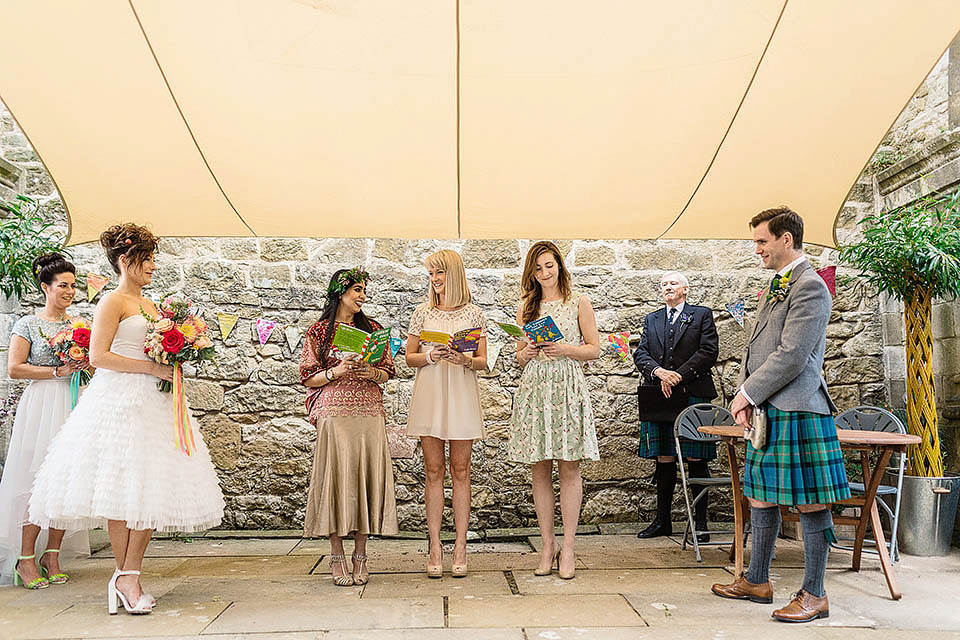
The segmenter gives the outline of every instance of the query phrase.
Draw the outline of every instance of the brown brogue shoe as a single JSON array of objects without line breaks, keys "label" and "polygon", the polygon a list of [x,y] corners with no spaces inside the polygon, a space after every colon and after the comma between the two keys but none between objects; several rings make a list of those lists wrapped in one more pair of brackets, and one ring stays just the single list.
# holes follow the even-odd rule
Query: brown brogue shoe
[{"label": "brown brogue shoe", "polygon": [[771,617],[784,622],[809,622],[821,618],[829,618],[829,607],[826,595],[818,598],[802,589],[794,595],[793,600],[786,606],[773,612]]},{"label": "brown brogue shoe", "polygon": [[733,583],[728,585],[716,584],[712,585],[712,592],[721,597],[733,599],[745,599],[753,602],[767,604],[772,603],[773,597],[772,587],[769,581],[762,584],[753,584],[747,581],[742,573]]}]

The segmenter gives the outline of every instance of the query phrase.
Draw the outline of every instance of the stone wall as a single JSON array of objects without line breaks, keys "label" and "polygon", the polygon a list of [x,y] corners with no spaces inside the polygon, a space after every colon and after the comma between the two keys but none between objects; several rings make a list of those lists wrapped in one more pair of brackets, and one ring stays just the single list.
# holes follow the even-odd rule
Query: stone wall
[{"label": "stone wall", "polygon": [[[204,365],[188,387],[200,429],[209,443],[227,500],[225,528],[296,528],[302,523],[315,429],[305,421],[304,392],[297,379],[298,348],[291,351],[281,330],[289,325],[307,329],[319,315],[328,278],[337,267],[365,264],[372,275],[367,313],[402,332],[414,308],[426,296],[427,278],[421,260],[439,247],[461,251],[475,299],[492,320],[515,316],[521,263],[531,240],[406,241],[385,239],[164,238],[151,295],[180,288],[200,303],[215,326],[216,311],[236,313],[241,319],[227,340],[216,339],[217,365]],[[714,374],[728,396],[732,393],[740,356],[756,308],[757,294],[770,276],[759,267],[750,241],[627,241],[579,240],[559,242],[576,288],[592,298],[601,334],[624,330],[638,333],[644,315],[658,307],[658,281],[664,270],[683,269],[691,280],[690,301],[714,308],[720,336],[720,362]],[[652,463],[637,459],[636,373],[609,350],[586,370],[597,419],[601,461],[584,463],[584,522],[619,521],[650,517],[653,510]],[[472,529],[535,525],[528,468],[504,461],[508,421],[520,371],[508,345],[479,379],[488,437],[474,445]],[[840,407],[886,400],[878,300],[856,286],[841,286],[829,325],[825,374]],[[401,528],[424,529],[422,460],[415,444],[396,436],[405,423],[414,376],[399,357],[398,377],[386,384],[385,403],[393,440]],[[0,155],[21,170],[19,190],[51,201],[58,216],[52,183],[8,113],[0,107]],[[113,274],[96,246],[89,244],[71,248],[78,270]],[[874,184],[867,179],[855,188],[841,223],[850,226],[870,205]],[[0,346],[7,346],[11,321],[39,303],[36,297],[0,309]],[[748,328],[740,328],[722,306],[735,298],[746,300]],[[254,323],[259,316],[281,323],[264,347],[256,340]],[[808,247],[814,266],[836,264],[835,251]],[[5,371],[0,376],[0,398],[23,386],[6,379]],[[728,506],[717,500],[714,517],[731,518]],[[9,421],[0,428],[2,451],[6,449]],[[93,307],[84,301],[73,312],[89,316]],[[490,337],[506,343],[494,330]]]}]

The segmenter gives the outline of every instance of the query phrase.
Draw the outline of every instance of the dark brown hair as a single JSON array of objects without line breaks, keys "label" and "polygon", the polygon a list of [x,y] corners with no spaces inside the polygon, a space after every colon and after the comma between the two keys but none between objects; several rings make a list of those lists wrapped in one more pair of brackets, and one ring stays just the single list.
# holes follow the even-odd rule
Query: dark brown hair
[{"label": "dark brown hair", "polygon": [[524,323],[531,322],[539,317],[543,293],[542,288],[536,277],[536,263],[540,256],[546,253],[552,253],[557,261],[558,269],[558,286],[565,302],[569,299],[571,292],[571,281],[569,273],[565,266],[559,248],[551,241],[539,241],[532,245],[527,254],[521,279],[522,297],[521,305],[522,309],[521,318]]},{"label": "dark brown hair", "polygon": [[750,221],[751,230],[764,222],[768,222],[769,230],[776,238],[780,238],[784,233],[788,232],[792,235],[794,249],[801,250],[803,246],[803,220],[799,215],[786,206],[768,209],[756,214]]},{"label": "dark brown hair", "polygon": [[34,276],[38,286],[42,292],[41,284],[51,285],[55,277],[62,273],[68,272],[76,275],[76,268],[72,263],[66,260],[64,256],[59,253],[54,252],[41,255],[34,259],[32,264]]},{"label": "dark brown hair", "polygon": [[[361,269],[351,270],[339,269],[332,276],[328,288],[327,300],[318,323],[324,323],[326,328],[317,356],[321,363],[325,364],[329,363],[329,353],[336,329],[336,317],[342,295],[359,282],[368,282],[369,280],[358,280],[350,276],[352,272],[360,271],[365,274],[366,272]],[[362,311],[358,311],[353,318],[354,326],[368,333],[374,330],[370,320]],[[346,283],[343,293],[338,294],[330,291],[343,273],[345,275]]]},{"label": "dark brown hair", "polygon": [[157,251],[159,239],[145,227],[130,223],[123,223],[111,227],[100,235],[100,243],[115,272],[120,275],[119,260],[120,256],[127,256],[127,265],[140,265]]}]

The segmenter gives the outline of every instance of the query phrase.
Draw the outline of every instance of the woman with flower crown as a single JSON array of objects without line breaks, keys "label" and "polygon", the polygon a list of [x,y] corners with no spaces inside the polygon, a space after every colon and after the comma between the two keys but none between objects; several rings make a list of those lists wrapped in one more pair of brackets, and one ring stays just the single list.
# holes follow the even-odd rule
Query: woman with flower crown
[{"label": "woman with flower crown", "polygon": [[[59,558],[90,554],[86,530],[49,529],[40,558],[36,559],[36,547],[42,529],[27,518],[31,486],[51,440],[63,424],[71,410],[69,383],[70,376],[88,364],[78,360],[63,364],[47,340],[77,323],[66,313],[74,299],[76,287],[75,266],[57,252],[38,257],[33,264],[35,279],[45,298],[45,306],[35,314],[24,316],[14,324],[8,355],[8,373],[11,378],[30,381],[18,404],[0,486],[0,585],[21,584],[28,589],[40,589],[66,583],[70,577],[60,569]],[[89,340],[88,329],[78,333],[82,340]]]},{"label": "woman with flower crown", "polygon": [[[380,324],[366,316],[363,311],[369,274],[361,268],[335,271],[328,286],[327,301],[320,319],[307,331],[300,362],[301,381],[308,389],[306,402],[310,422],[317,427],[317,439],[310,483],[303,537],[329,537],[331,548],[330,562],[333,581],[336,586],[364,585],[368,580],[366,544],[369,535],[390,535],[398,532],[392,462],[388,448],[381,386],[394,376],[394,365],[389,344],[380,361],[372,364],[340,352],[333,344],[337,328],[346,325],[369,333],[382,328]],[[351,534],[355,537],[351,571],[347,566],[342,539]]]},{"label": "woman with flower crown", "polygon": [[84,394],[50,446],[35,479],[29,510],[30,521],[40,526],[63,528],[88,528],[101,525],[105,519],[117,568],[107,586],[108,612],[117,613],[118,600],[129,614],[148,614],[156,603],[142,588],[139,580],[142,559],[153,530],[187,532],[204,530],[221,523],[224,503],[216,473],[200,431],[193,427],[196,448],[189,456],[177,447],[174,429],[173,394],[160,392],[156,380],[172,380],[173,368],[150,359],[144,352],[148,316],[159,316],[153,302],[142,295],[142,288],[150,283],[155,270],[154,255],[159,241],[148,229],[129,223],[113,226],[102,234],[99,240],[111,264],[120,277],[117,289],[101,298],[94,313],[89,356],[97,371]]}]

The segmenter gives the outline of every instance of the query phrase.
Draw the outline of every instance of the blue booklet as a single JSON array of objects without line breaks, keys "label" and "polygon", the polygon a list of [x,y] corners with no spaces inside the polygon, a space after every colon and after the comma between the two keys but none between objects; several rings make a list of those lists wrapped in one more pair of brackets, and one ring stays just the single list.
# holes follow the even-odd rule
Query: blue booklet
[{"label": "blue booklet", "polygon": [[563,335],[554,321],[551,316],[546,316],[523,325],[523,331],[534,344],[541,344],[547,342],[555,342],[563,339]]}]

